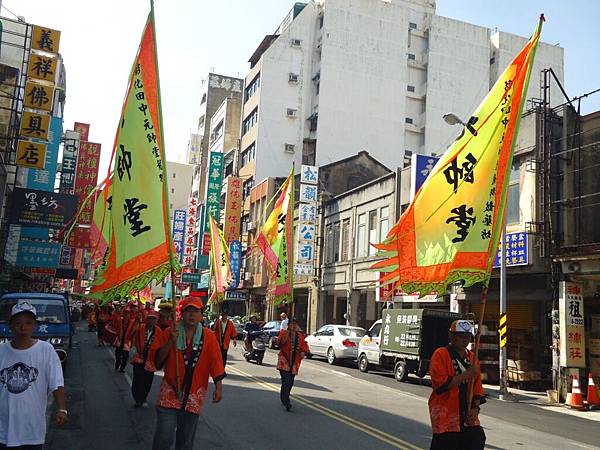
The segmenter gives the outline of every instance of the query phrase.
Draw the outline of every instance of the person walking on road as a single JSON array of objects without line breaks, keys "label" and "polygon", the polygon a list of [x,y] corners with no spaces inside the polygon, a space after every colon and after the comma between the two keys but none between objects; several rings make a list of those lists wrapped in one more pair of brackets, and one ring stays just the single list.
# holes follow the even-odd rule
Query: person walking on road
[{"label": "person walking on road", "polygon": [[237,331],[233,322],[229,319],[227,310],[223,309],[220,316],[220,319],[215,322],[212,329],[216,336],[220,346],[224,366],[226,365],[228,351],[231,341],[236,348],[237,344]]},{"label": "person walking on road", "polygon": [[22,301],[12,307],[9,324],[13,339],[0,345],[0,449],[9,448],[23,448],[35,450],[43,450],[46,433],[46,414],[48,394],[52,392],[57,408],[54,415],[57,425],[63,425],[68,421],[62,369],[60,361],[51,343],[33,338],[37,315],[35,307],[28,302]]},{"label": "person walking on road", "polygon": [[[473,335],[473,326],[471,322],[466,320],[456,320],[451,325],[449,332],[450,345],[439,348],[433,353],[429,367],[433,391],[429,399],[429,408],[433,434],[431,445],[431,450],[477,450],[484,449],[486,437],[478,418],[480,406],[486,401],[482,385],[480,369],[475,363],[474,354],[467,349]],[[468,405],[468,389],[469,383],[473,383],[473,397],[470,405]]]},{"label": "person walking on road", "polygon": [[164,375],[160,388],[157,403],[157,421],[152,450],[163,450],[170,449],[174,439],[176,450],[192,450],[199,416],[202,411],[206,394],[208,390],[208,378],[212,376],[215,386],[211,402],[218,403],[222,399],[222,380],[226,376],[222,360],[219,344],[213,332],[202,324],[203,303],[199,298],[185,297],[180,303],[182,314],[182,320],[173,324],[169,332],[164,332],[161,341],[157,346],[156,365],[159,369],[164,366]]},{"label": "person walking on road", "polygon": [[132,385],[131,387],[132,395],[135,401],[135,407],[138,408],[142,406],[146,400],[151,388],[156,369],[155,362],[155,357],[156,345],[153,349],[153,343],[161,340],[162,332],[157,325],[157,320],[159,315],[155,310],[146,311],[146,316],[145,323],[138,326],[134,331],[133,344],[135,348],[135,353],[132,359],[133,371]]},{"label": "person walking on road", "polygon": [[116,315],[113,315],[112,324],[117,333],[117,337],[114,344],[115,346],[115,371],[125,372],[131,346],[131,334],[134,323],[131,306],[127,305],[121,312],[117,312]]},{"label": "person walking on road", "polygon": [[283,311],[280,315],[281,326],[280,327],[281,330],[286,330],[288,327],[289,320],[286,313],[284,312]]},{"label": "person walking on road", "polygon": [[278,357],[277,369],[279,370],[281,377],[281,381],[280,400],[288,412],[292,407],[290,400],[290,393],[293,386],[295,377],[298,373],[301,362],[308,350],[304,335],[300,330],[299,326],[296,319],[292,317],[286,330],[281,330],[277,337],[277,344],[280,349]]}]

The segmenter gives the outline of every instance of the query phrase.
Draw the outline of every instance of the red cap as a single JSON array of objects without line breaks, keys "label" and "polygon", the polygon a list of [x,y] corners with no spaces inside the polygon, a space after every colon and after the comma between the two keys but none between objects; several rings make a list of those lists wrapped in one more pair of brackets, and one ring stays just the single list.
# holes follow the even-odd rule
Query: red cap
[{"label": "red cap", "polygon": [[157,311],[153,310],[149,310],[145,312],[146,317],[153,317],[158,319],[159,317],[159,313]]},{"label": "red cap", "polygon": [[188,307],[193,307],[199,310],[203,310],[204,306],[201,300],[202,299],[200,299],[196,297],[187,296],[179,303],[180,309],[181,311],[185,310]]}]

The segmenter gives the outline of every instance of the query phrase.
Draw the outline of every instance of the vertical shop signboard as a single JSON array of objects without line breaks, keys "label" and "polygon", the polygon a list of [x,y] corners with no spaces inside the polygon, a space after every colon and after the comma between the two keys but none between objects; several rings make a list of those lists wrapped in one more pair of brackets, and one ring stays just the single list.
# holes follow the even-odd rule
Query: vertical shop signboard
[{"label": "vertical shop signboard", "polygon": [[[209,227],[209,214],[213,216],[217,221],[219,220],[220,204],[220,199],[222,187],[223,161],[223,154],[219,152],[211,152],[210,157],[209,170],[207,179],[206,200],[206,205],[205,228],[203,231],[205,235],[208,235]],[[203,238],[204,246],[203,244],[202,255],[208,255],[210,251],[210,245],[206,246],[206,242],[210,243],[210,239]]]},{"label": "vertical shop signboard", "polygon": [[183,261],[184,244],[186,231],[186,221],[187,215],[185,210],[175,210],[173,219],[172,232],[172,237],[175,250],[178,256],[179,262],[182,263]]},{"label": "vertical shop signboard", "polygon": [[314,267],[313,263],[315,255],[315,249],[316,213],[318,194],[318,170],[317,166],[302,165],[300,176],[299,215],[296,248],[294,271],[295,275],[312,276],[314,272]]},{"label": "vertical shop signboard", "polygon": [[585,349],[586,341],[585,337],[584,318],[583,288],[581,283],[565,282],[560,282],[559,307],[560,335],[560,365],[563,367],[582,368],[586,368],[586,353]]}]

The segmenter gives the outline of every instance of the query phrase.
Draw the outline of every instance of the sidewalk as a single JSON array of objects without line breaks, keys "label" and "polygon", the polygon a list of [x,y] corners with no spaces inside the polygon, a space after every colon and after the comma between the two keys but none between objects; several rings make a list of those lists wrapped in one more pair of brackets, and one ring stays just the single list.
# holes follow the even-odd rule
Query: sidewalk
[{"label": "sidewalk", "polygon": [[[570,409],[563,404],[559,404],[549,403],[546,392],[542,392],[521,390],[514,388],[509,388],[509,398],[504,400],[508,403],[513,402],[526,404],[538,407],[550,411],[568,415],[584,419],[600,422],[600,410],[586,411],[579,411]],[[499,399],[499,386],[484,384],[484,388],[486,395],[492,398]]]}]

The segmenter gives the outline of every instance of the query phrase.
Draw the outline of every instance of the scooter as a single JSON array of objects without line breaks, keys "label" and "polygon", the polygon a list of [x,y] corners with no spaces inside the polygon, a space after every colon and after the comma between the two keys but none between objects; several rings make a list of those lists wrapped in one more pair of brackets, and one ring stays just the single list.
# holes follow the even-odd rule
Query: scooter
[{"label": "scooter", "polygon": [[[269,338],[268,334],[262,331],[254,331],[249,333],[244,331],[245,337],[245,341],[243,351],[243,355],[247,362],[254,361],[259,365],[262,365],[263,360]],[[248,350],[246,341],[248,340],[248,337],[251,341],[251,350]]]}]

